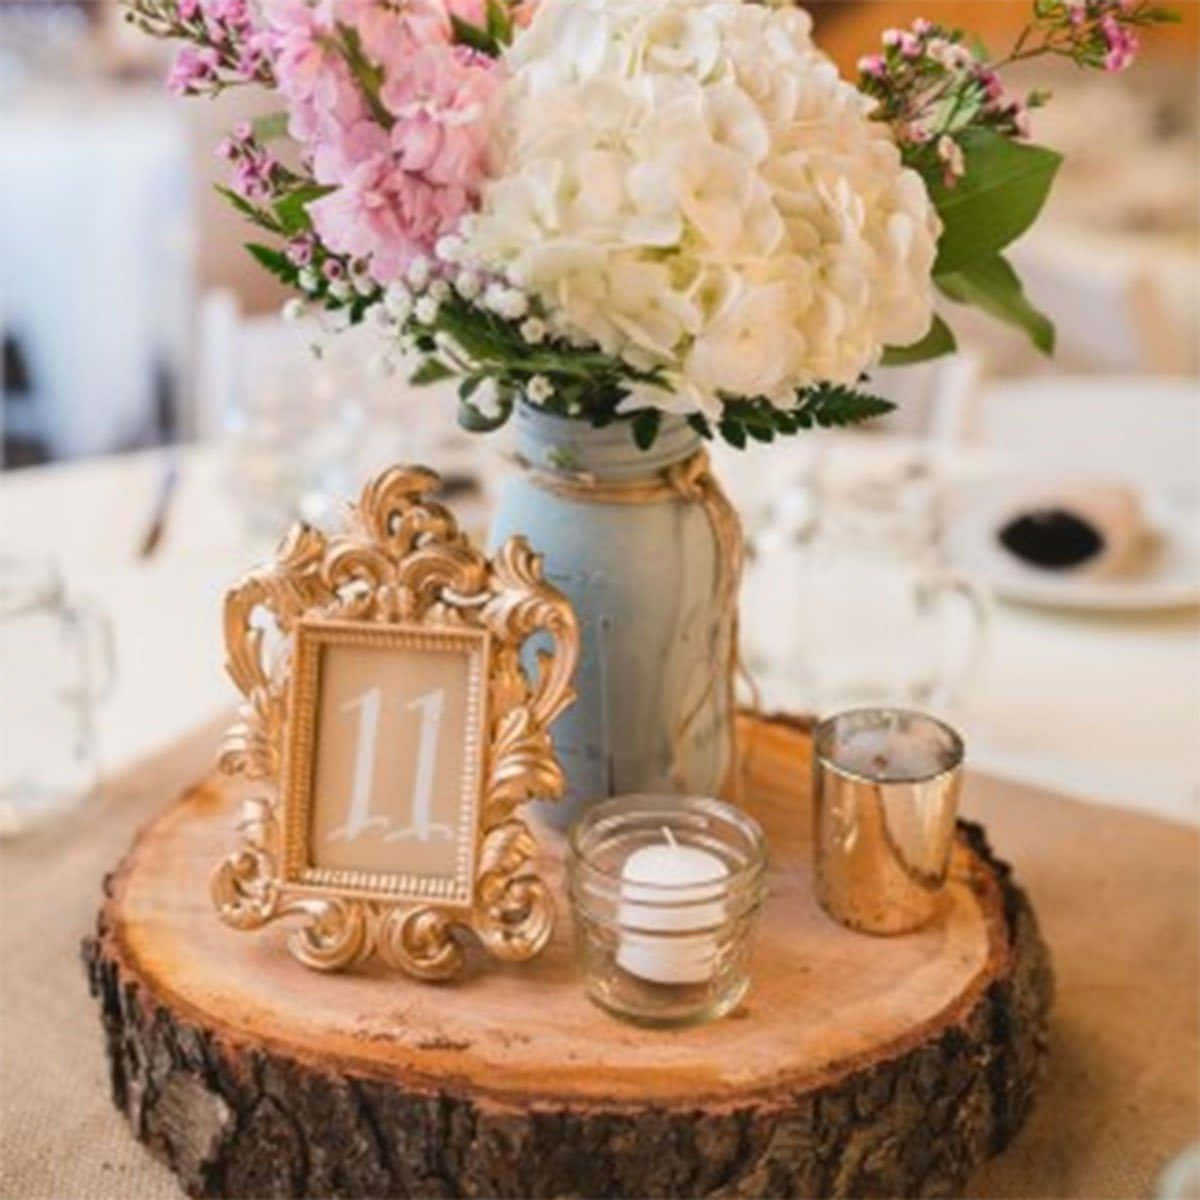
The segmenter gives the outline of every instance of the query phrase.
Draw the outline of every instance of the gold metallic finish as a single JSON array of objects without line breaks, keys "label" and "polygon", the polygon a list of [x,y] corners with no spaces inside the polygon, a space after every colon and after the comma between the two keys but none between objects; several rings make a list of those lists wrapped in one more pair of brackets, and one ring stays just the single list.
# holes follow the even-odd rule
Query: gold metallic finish
[{"label": "gold metallic finish", "polygon": [[[471,929],[491,954],[507,960],[529,960],[546,945],[554,925],[553,896],[533,866],[538,844],[516,811],[525,800],[561,798],[566,779],[553,751],[548,728],[574,699],[572,680],[579,652],[578,624],[567,598],[543,579],[541,560],[521,537],[510,538],[491,560],[471,545],[448,510],[430,498],[441,487],[437,474],[420,467],[395,466],[369,482],[336,535],[298,524],[283,541],[274,562],[250,574],[226,595],[224,613],[227,667],[245,702],[224,740],[219,765],[251,784],[239,828],[242,845],[216,868],[211,893],[220,918],[238,930],[256,929],[283,916],[301,919],[288,944],[297,960],[318,970],[342,970],[377,954],[389,964],[425,980],[452,978],[464,964],[455,928]],[[306,853],[317,702],[313,646],[358,641],[471,652],[470,709],[479,744],[464,747],[478,762],[465,773],[463,803],[473,806],[474,843],[460,848],[456,862],[465,875],[444,881],[310,866]],[[521,666],[520,649],[535,634],[547,639],[530,674]],[[259,618],[266,613],[282,634],[282,652],[268,653]]]},{"label": "gold metallic finish", "polygon": [[814,734],[813,787],[815,882],[818,901],[835,919],[856,930],[876,934],[897,934],[917,929],[935,917],[945,883],[952,848],[961,783],[963,751],[961,739],[950,727],[923,714],[897,709],[861,709],[833,716],[819,724]]}]

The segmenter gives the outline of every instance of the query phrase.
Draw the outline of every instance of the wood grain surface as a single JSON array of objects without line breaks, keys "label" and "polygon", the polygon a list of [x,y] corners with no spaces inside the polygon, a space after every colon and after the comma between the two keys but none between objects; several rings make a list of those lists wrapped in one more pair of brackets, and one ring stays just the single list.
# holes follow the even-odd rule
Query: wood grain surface
[{"label": "wood grain surface", "polygon": [[[207,779],[145,828],[108,884],[96,934],[84,947],[92,987],[102,1006],[115,1099],[141,1138],[169,1162],[189,1192],[200,1195],[799,1195],[942,1194],[961,1189],[971,1168],[1007,1143],[1028,1112],[1042,1059],[1051,988],[1048,960],[1029,906],[976,827],[962,826],[942,914],[920,934],[886,940],[855,934],[830,921],[811,898],[807,733],[792,723],[754,718],[742,721],[746,806],[764,825],[771,847],[770,898],[763,912],[747,1001],[729,1018],[700,1028],[666,1033],[624,1025],[588,1004],[573,961],[566,912],[548,950],[533,963],[505,968],[481,959],[459,984],[433,987],[375,968],[337,978],[307,973],[286,954],[282,929],[240,935],[217,922],[206,894],[209,871],[232,844],[236,797],[224,780]],[[543,832],[548,871],[555,872],[561,847]]]}]

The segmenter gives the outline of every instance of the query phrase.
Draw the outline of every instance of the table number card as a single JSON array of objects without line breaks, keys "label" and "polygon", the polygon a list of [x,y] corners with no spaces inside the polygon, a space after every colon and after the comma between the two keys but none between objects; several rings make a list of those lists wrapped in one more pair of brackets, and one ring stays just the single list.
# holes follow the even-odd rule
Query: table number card
[{"label": "table number card", "polygon": [[[374,954],[421,979],[450,978],[462,967],[463,949],[455,929],[471,930],[490,953],[506,959],[529,959],[545,945],[554,924],[551,895],[531,864],[537,844],[516,810],[527,799],[561,796],[565,779],[551,747],[548,727],[573,699],[571,681],[578,653],[578,627],[567,600],[542,579],[540,560],[521,537],[510,539],[491,560],[470,545],[447,509],[430,499],[440,480],[422,468],[394,467],[367,486],[340,533],[329,535],[298,525],[283,543],[275,562],[243,579],[225,598],[225,627],[230,671],[247,701],[222,750],[222,767],[251,781],[241,848],[218,866],[211,885],[219,916],[237,929],[254,929],[281,917],[301,918],[288,946],[301,963],[321,970],[340,970]],[[534,634],[549,642],[531,679],[521,664],[520,649]],[[272,654],[263,633],[264,616],[281,635]]]}]

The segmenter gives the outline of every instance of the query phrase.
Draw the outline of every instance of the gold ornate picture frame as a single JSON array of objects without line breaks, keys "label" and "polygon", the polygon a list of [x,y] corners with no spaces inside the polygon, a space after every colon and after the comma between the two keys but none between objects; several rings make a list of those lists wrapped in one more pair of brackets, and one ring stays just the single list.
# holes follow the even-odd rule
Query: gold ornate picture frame
[{"label": "gold ornate picture frame", "polygon": [[[540,559],[521,537],[509,539],[491,559],[470,544],[447,509],[431,498],[441,484],[433,471],[396,466],[369,483],[335,535],[299,524],[284,540],[273,563],[248,575],[226,595],[224,612],[228,670],[246,700],[221,749],[221,768],[250,782],[238,849],[216,867],[211,887],[220,919],[243,931],[286,917],[300,918],[287,943],[296,959],[317,970],[342,970],[373,955],[424,980],[451,978],[464,966],[462,930],[471,930],[489,953],[508,960],[526,960],[541,951],[554,927],[554,900],[535,868],[536,840],[516,811],[526,800],[560,798],[566,782],[550,743],[549,726],[574,699],[572,680],[579,651],[578,625],[567,599],[543,579]],[[549,640],[529,674],[521,664],[526,640],[540,634]],[[273,653],[262,627],[265,612],[281,634]],[[375,761],[380,745],[391,765]],[[450,732],[438,739],[439,720]]]}]

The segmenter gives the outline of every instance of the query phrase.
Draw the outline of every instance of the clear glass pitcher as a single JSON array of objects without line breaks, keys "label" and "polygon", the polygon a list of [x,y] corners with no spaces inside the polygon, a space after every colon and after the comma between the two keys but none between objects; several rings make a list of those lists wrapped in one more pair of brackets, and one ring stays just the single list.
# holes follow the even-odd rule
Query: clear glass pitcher
[{"label": "clear glass pitcher", "polygon": [[93,603],[68,598],[58,570],[52,560],[19,557],[0,552],[0,809],[0,837],[14,836],[78,805],[95,789],[99,773],[94,724],[94,708],[112,687],[115,663],[110,621]]},{"label": "clear glass pitcher", "polygon": [[768,704],[824,714],[862,705],[899,704],[953,713],[972,675],[982,646],[987,614],[985,598],[969,580],[945,567],[940,556],[940,494],[934,477],[920,460],[847,452],[825,455],[810,472],[776,497],[753,536],[742,614],[744,657]]}]

